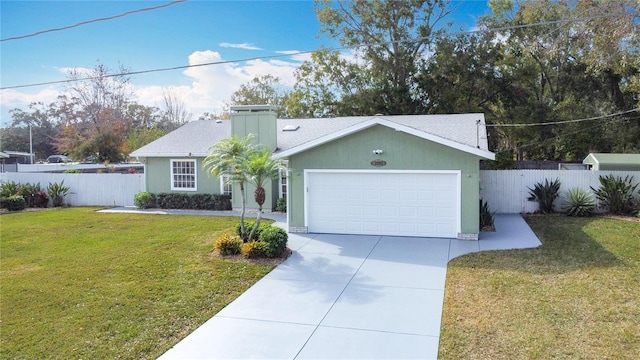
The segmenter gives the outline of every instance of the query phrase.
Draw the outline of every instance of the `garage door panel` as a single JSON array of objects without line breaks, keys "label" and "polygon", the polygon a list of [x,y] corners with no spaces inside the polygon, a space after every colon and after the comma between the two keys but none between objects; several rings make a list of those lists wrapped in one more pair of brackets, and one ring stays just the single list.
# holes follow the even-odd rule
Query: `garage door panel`
[{"label": "garage door panel", "polygon": [[454,173],[408,173],[386,172],[358,173],[340,172],[309,172],[306,182],[308,192],[307,225],[310,232],[318,232],[385,235],[456,237],[458,218],[457,213],[458,175]]}]

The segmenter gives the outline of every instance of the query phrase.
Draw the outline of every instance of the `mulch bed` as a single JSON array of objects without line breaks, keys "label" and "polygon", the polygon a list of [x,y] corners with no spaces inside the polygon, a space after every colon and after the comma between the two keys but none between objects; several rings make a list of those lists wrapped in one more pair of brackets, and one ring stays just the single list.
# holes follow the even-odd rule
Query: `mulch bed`
[{"label": "mulch bed", "polygon": [[285,260],[292,254],[292,250],[287,247],[284,253],[281,257],[275,258],[255,258],[253,259],[247,258],[240,254],[236,255],[230,255],[224,256],[220,255],[218,251],[214,250],[211,254],[211,258],[219,258],[227,260],[234,262],[239,262],[260,265],[270,265],[277,266]]}]

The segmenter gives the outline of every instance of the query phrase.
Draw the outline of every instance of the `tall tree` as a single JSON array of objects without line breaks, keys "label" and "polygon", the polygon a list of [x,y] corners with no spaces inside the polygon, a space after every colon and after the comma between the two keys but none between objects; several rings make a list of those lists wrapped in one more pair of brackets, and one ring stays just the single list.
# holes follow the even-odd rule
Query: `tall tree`
[{"label": "tall tree", "polygon": [[48,156],[57,152],[55,145],[55,137],[59,130],[54,118],[55,109],[52,105],[46,106],[42,103],[31,103],[26,111],[19,109],[14,109],[10,111],[11,116],[13,120],[10,127],[2,130],[2,134],[0,145],[3,150],[23,151],[28,153],[30,144],[29,139],[29,127],[31,127],[32,142],[35,159],[44,159]]},{"label": "tall tree", "polygon": [[164,88],[162,92],[163,97],[162,106],[163,111],[161,127],[168,131],[174,130],[188,122],[193,118],[193,114],[187,110],[186,104],[183,98],[182,99],[174,88]]},{"label": "tall tree", "polygon": [[[504,86],[492,102],[488,120],[497,125],[508,125],[514,123],[534,124],[599,116],[626,110],[634,106],[633,94],[625,91],[632,82],[632,75],[638,72],[638,52],[629,47],[637,37],[632,19],[637,16],[637,5],[632,1],[578,1],[566,0],[551,2],[539,0],[529,0],[516,3],[509,0],[494,0],[489,3],[493,12],[480,20],[481,28],[515,27],[496,35],[493,41],[501,43],[503,55],[494,68]],[[518,158],[551,159],[574,161],[582,158],[590,151],[612,151],[618,148],[620,139],[626,144],[635,143],[634,147],[640,146],[639,140],[614,138],[613,133],[636,133],[636,139],[640,138],[640,122],[633,123],[620,117],[611,117],[598,122],[587,122],[554,126],[533,126],[516,128],[498,127],[493,133],[499,149],[514,150]],[[604,46],[601,39],[607,39],[613,46]],[[518,27],[524,24],[538,24],[530,27]],[[592,20],[578,20],[591,16]]]},{"label": "tall tree", "polygon": [[[437,0],[387,1],[383,0],[365,1],[336,1],[325,0],[316,2],[316,13],[321,25],[321,32],[340,41],[341,45],[355,49],[355,61],[346,61],[336,53],[328,52],[314,59],[308,65],[312,71],[301,71],[298,75],[298,82],[306,82],[312,86],[315,79],[324,79],[320,86],[326,86],[315,91],[311,90],[307,95],[320,94],[320,99],[303,99],[308,103],[333,101],[326,87],[337,86],[338,91],[334,93],[338,104],[342,103],[339,115],[362,115],[372,111],[390,114],[413,114],[423,112],[423,108],[415,90],[415,79],[420,59],[427,56],[435,36],[445,30],[435,30],[451,11],[448,0]],[[337,79],[346,79],[342,84],[333,83]],[[306,95],[303,91],[298,95]],[[356,90],[350,93],[349,89]]]},{"label": "tall tree", "polygon": [[332,1],[316,1],[316,10],[321,26],[321,32],[339,40],[343,46],[358,48],[357,54],[365,61],[374,85],[370,92],[374,96],[383,95],[382,100],[386,102],[387,113],[410,114],[417,112],[419,105],[413,92],[414,77],[418,68],[418,62],[429,50],[435,35],[444,31],[435,31],[436,26],[450,13],[449,2],[444,0],[374,1],[330,2]]},{"label": "tall tree", "polygon": [[111,74],[109,70],[105,65],[98,63],[95,68],[88,70],[71,70],[68,74],[70,84],[67,90],[70,95],[59,99],[62,103],[59,108],[62,113],[62,130],[58,138],[57,145],[60,150],[80,158],[95,154],[100,161],[106,161],[115,162],[123,160],[129,151],[126,139],[126,134],[130,126],[129,119],[126,115],[128,106],[134,98],[132,89],[130,85],[130,79],[126,74],[128,70],[121,65],[116,75]]},{"label": "tall tree", "polygon": [[240,88],[231,95],[230,102],[231,105],[271,105],[278,107],[277,114],[280,118],[286,117],[287,112],[285,100],[289,92],[285,90],[278,77],[267,74],[268,75],[257,76],[247,83],[243,84]]}]

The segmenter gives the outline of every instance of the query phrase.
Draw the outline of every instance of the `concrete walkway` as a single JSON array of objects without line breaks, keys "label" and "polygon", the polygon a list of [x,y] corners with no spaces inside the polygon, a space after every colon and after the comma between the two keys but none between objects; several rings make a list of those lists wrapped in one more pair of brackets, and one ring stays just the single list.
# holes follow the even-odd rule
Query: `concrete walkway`
[{"label": "concrete walkway", "polygon": [[[540,241],[519,215],[495,215],[496,233],[481,233],[480,241],[464,241],[449,239],[377,236],[316,234],[290,234],[288,246],[294,251],[292,256],[204,324],[164,354],[159,359],[337,359],[437,359],[447,262],[455,257],[476,251],[537,247]],[[206,215],[238,215],[232,212],[161,211],[167,214]],[[280,214],[265,214],[284,225]],[[104,211],[142,211],[122,208]]]}]

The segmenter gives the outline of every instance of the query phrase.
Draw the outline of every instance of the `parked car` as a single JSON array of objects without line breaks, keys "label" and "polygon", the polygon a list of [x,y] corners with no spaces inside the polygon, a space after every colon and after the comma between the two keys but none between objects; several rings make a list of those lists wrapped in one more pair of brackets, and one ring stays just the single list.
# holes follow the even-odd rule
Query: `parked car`
[{"label": "parked car", "polygon": [[64,155],[52,155],[47,158],[47,162],[50,163],[61,163],[72,162],[72,159]]}]

